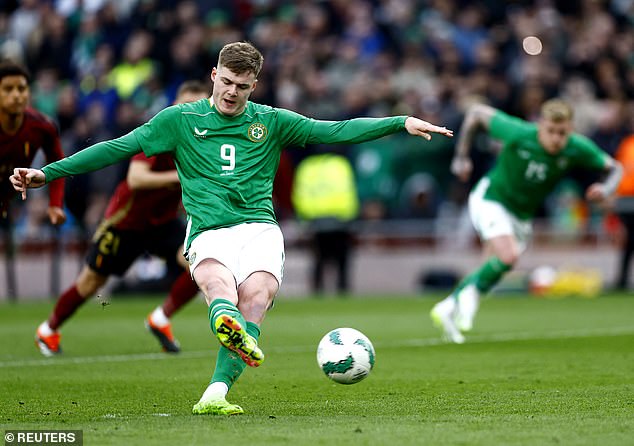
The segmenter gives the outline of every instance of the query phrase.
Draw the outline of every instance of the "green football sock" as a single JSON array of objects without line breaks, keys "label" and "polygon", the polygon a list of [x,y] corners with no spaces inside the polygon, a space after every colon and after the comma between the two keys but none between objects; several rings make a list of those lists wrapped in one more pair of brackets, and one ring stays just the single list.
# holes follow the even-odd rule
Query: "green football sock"
[{"label": "green football sock", "polygon": [[256,323],[252,322],[248,321],[250,322],[246,322],[246,332],[250,335],[257,341],[259,340],[260,333],[260,329],[258,325]]},{"label": "green football sock", "polygon": [[228,315],[232,317],[240,323],[243,327],[246,325],[246,321],[238,309],[233,303],[228,300],[224,299],[214,299],[209,306],[208,311],[208,316],[210,323],[211,329],[215,336],[216,331],[214,322],[219,315],[224,314]]},{"label": "green football sock", "polygon": [[[235,353],[221,345],[221,347],[217,355],[216,366],[210,383],[217,382],[224,382],[227,386],[230,389],[245,369],[246,365],[244,361]],[[257,340],[258,340],[260,333],[259,327],[254,322],[246,322],[246,332]]]},{"label": "green football sock", "polygon": [[489,292],[500,280],[506,273],[512,269],[512,265],[505,264],[497,256],[492,256],[475,271],[464,278],[459,284],[453,294],[456,297],[462,289],[468,285],[471,284],[475,285],[479,292],[485,294]]}]

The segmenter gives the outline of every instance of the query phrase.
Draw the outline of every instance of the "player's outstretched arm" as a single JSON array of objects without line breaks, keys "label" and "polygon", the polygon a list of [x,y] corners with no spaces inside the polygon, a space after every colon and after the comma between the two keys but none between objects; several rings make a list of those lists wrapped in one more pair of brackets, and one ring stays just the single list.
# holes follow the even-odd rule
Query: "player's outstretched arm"
[{"label": "player's outstretched arm", "polygon": [[22,199],[26,200],[26,188],[39,188],[46,184],[46,177],[42,170],[31,168],[15,168],[13,175],[10,176],[10,181],[16,191],[21,193]]},{"label": "player's outstretched arm", "polygon": [[461,126],[458,140],[456,144],[454,157],[451,164],[451,172],[455,175],[462,181],[466,181],[470,178],[473,168],[469,153],[472,142],[477,130],[481,128],[488,129],[491,119],[496,112],[495,108],[482,104],[475,104],[469,108]]},{"label": "player's outstretched arm", "polygon": [[416,117],[410,116],[405,121],[405,128],[409,134],[416,136],[421,136],[427,140],[431,140],[431,133],[438,133],[449,137],[453,137],[453,131],[448,129],[445,127],[441,127],[422,120]]},{"label": "player's outstretched arm", "polygon": [[605,168],[607,172],[605,179],[601,182],[597,182],[590,185],[587,189],[585,194],[588,201],[599,202],[604,200],[613,195],[621,180],[623,173],[623,167],[619,162],[612,158],[609,158]]}]

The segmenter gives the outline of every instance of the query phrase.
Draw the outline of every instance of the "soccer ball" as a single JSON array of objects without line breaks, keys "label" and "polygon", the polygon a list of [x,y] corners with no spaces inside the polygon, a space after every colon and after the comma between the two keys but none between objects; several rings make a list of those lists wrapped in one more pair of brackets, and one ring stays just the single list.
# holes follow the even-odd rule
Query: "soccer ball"
[{"label": "soccer ball", "polygon": [[321,340],[318,346],[317,353],[318,365],[329,378],[338,383],[345,384],[354,384],[366,378],[374,366],[375,360],[375,353],[373,345],[363,333],[353,328],[337,328],[327,333]]}]

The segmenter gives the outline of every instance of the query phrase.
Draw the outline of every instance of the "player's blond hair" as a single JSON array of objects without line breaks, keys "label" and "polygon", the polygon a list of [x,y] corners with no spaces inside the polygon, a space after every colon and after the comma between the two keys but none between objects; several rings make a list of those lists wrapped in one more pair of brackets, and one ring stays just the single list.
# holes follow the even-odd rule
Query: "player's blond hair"
[{"label": "player's blond hair", "polygon": [[550,99],[542,104],[541,109],[541,115],[544,119],[555,122],[559,123],[560,122],[571,121],[573,118],[574,112],[572,108],[568,103],[563,100],[559,99]]},{"label": "player's blond hair", "polygon": [[186,93],[190,93],[195,94],[200,93],[209,95],[209,86],[206,84],[198,80],[187,80],[182,83],[179,87],[176,93],[176,98]]},{"label": "player's blond hair", "polygon": [[250,42],[234,42],[226,45],[222,48],[219,54],[218,65],[227,68],[236,74],[253,73],[258,77],[263,64],[263,56]]}]

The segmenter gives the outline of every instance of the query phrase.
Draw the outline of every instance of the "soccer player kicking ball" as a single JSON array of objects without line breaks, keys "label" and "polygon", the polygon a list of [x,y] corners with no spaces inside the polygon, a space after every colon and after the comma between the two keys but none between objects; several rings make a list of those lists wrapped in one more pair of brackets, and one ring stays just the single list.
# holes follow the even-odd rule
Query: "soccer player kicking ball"
[{"label": "soccer player kicking ball", "polygon": [[475,186],[469,196],[469,211],[472,222],[483,243],[487,257],[484,263],[461,281],[451,295],[435,305],[431,311],[432,321],[442,329],[447,340],[456,343],[464,343],[464,332],[471,331],[481,296],[493,288],[507,272],[511,270],[526,247],[532,232],[532,220],[538,208],[560,180],[574,167],[607,172],[603,182],[592,183],[586,190],[585,196],[588,201],[601,201],[613,193],[618,185],[622,172],[621,165],[587,138],[572,131],[573,109],[566,103],[556,98],[542,104],[540,120],[535,124],[527,122],[485,105],[475,104],[468,111],[461,127],[455,155],[451,166],[452,172],[464,181],[468,180],[473,167],[467,153],[477,129],[483,128],[492,138],[503,141],[504,145],[495,165]]},{"label": "soccer player kicking ball", "polygon": [[[165,352],[179,353],[180,348],[172,333],[170,319],[175,312],[197,295],[198,287],[192,279],[186,262],[183,256],[183,240],[185,228],[179,217],[181,193],[177,172],[172,157],[168,154],[161,154],[149,158],[140,152],[132,158],[126,179],[118,185],[106,208],[105,215],[95,234],[87,256],[86,262],[74,284],[61,295],[48,319],[40,324],[36,332],[36,345],[44,356],[53,356],[61,353],[59,328],[82,305],[102,287],[111,275],[122,276],[137,258],[146,253],[150,253],[177,263],[184,269],[173,284],[166,300],[149,315],[145,322],[147,328],[159,341]],[[179,87],[175,103],[184,103],[207,98],[209,90],[204,83],[197,81],[187,81]]]},{"label": "soccer player kicking ball", "polygon": [[272,200],[273,182],[283,147],[311,144],[355,144],[405,130],[413,135],[430,139],[433,132],[452,137],[452,131],[412,117],[362,118],[336,122],[314,120],[287,110],[257,104],[247,100],[255,88],[263,60],[261,53],[247,41],[226,44],[220,52],[218,63],[211,71],[213,89],[211,98],[188,104],[172,106],[158,113],[152,120],[120,138],[96,144],[68,158],[39,170],[18,168],[10,178],[15,188],[25,196],[27,188],[40,186],[57,178],[98,169],[143,151],[148,157],[166,152],[174,156],[183,192],[183,204],[188,216],[188,228],[185,247],[193,277],[205,296],[211,330],[221,344],[211,382],[194,408],[192,413],[228,415],[244,413],[242,407],[226,401],[226,395],[247,365],[256,367],[262,364],[264,355],[258,343],[261,324],[282,282],[284,255],[283,237],[274,215]]}]

